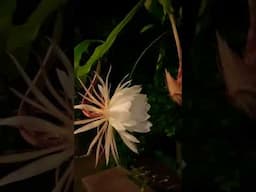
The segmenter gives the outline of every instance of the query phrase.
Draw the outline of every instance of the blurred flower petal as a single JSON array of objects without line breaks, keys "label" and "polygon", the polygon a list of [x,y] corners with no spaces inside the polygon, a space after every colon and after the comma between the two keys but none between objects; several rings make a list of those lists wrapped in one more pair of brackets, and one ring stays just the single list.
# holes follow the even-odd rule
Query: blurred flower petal
[{"label": "blurred flower petal", "polygon": [[65,146],[56,146],[58,147],[53,147],[46,149],[31,151],[30,152],[18,153],[6,155],[1,155],[0,158],[0,163],[15,163],[29,160],[37,158],[41,156],[55,152],[62,150],[66,148]]},{"label": "blurred flower petal", "polygon": [[0,179],[0,186],[26,179],[43,173],[50,170],[57,168],[59,166],[70,157],[73,153],[72,149],[68,151],[65,151],[58,153],[53,154],[39,159],[40,160],[36,160],[29,164],[24,166],[25,167],[20,168],[4,177]]}]

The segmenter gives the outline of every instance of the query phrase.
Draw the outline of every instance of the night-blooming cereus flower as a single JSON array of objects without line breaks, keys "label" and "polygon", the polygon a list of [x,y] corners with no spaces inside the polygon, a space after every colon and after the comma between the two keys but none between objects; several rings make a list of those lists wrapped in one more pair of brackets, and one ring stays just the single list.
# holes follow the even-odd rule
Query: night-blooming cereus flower
[{"label": "night-blooming cereus flower", "polygon": [[[97,74],[95,74],[94,78],[89,88],[86,88],[82,82],[81,83],[84,89],[85,93],[81,94],[83,98],[83,102],[79,105],[75,105],[75,109],[79,109],[84,113],[87,118],[83,120],[79,120],[75,121],[75,125],[84,125],[76,130],[75,129],[75,134],[87,131],[97,127],[97,134],[90,144],[87,155],[91,152],[92,148],[97,144],[96,151],[96,166],[98,162],[100,150],[104,138],[104,146],[106,162],[108,165],[110,153],[118,164],[118,152],[114,135],[116,131],[122,140],[127,146],[131,150],[136,153],[138,153],[136,145],[140,141],[130,133],[134,132],[145,133],[149,132],[152,124],[148,121],[149,117],[148,111],[151,107],[147,102],[147,96],[141,93],[141,86],[136,85],[130,86],[131,81],[121,81],[111,96],[110,93],[110,86],[108,81],[110,70],[105,81]],[[98,84],[94,85],[97,80]]]}]

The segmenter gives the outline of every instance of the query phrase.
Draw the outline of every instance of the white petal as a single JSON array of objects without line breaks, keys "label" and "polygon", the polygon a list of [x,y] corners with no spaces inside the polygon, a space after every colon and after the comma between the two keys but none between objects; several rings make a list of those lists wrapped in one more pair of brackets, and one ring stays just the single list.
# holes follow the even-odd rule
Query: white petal
[{"label": "white petal", "polygon": [[[100,138],[99,136],[99,139],[96,150],[96,154],[95,167],[97,166],[99,160],[100,148],[102,145],[103,134]],[[107,127],[107,124],[104,124],[102,128],[103,130],[106,125]]]},{"label": "white petal", "polygon": [[132,104],[131,100],[127,99],[123,99],[121,102],[121,100],[113,105],[109,106],[109,111],[112,112],[124,112],[122,111],[128,112],[130,109],[132,105]]},{"label": "white petal", "polygon": [[93,121],[98,120],[103,118],[101,117],[97,117],[95,118],[90,119],[78,120],[76,122],[75,120],[74,125],[86,124]]},{"label": "white petal", "polygon": [[0,163],[9,163],[20,162],[29,160],[40,157],[41,156],[55,152],[65,149],[65,146],[56,146],[58,147],[53,147],[45,149],[32,151],[28,152],[20,153],[11,154],[7,155],[1,155],[0,158]]},{"label": "white petal", "polygon": [[128,131],[142,133],[146,133],[150,131],[150,127],[153,125],[148,121],[144,121],[146,122],[141,122],[136,125],[137,126],[127,127],[127,129]]},{"label": "white petal", "polygon": [[111,144],[111,148],[112,154],[116,163],[117,165],[118,163],[118,161],[119,157],[116,144],[114,136],[112,138]]},{"label": "white petal", "polygon": [[82,127],[77,129],[77,130],[74,131],[74,134],[79,134],[77,133],[85,132],[92,129],[97,127],[101,125],[105,120],[106,119],[99,119],[101,120],[97,120],[93,122],[83,126]]},{"label": "white petal", "polygon": [[113,118],[110,118],[109,121],[110,125],[114,127],[117,131],[125,131],[125,128],[123,124],[119,121]]},{"label": "white petal", "polygon": [[102,111],[102,109],[96,107],[91,105],[85,104],[79,104],[81,105],[76,105],[75,104],[74,109],[77,109],[84,110],[92,112],[101,113]]},{"label": "white petal", "polygon": [[147,112],[149,107],[147,103],[147,99],[146,95],[140,94],[138,95],[134,98],[134,99],[132,103],[131,109],[131,113],[132,117],[131,118],[137,121],[144,121],[148,119],[150,117]]},{"label": "white petal", "polygon": [[50,156],[43,157],[38,160],[33,161],[33,162],[28,164],[21,168],[20,168],[4,177],[0,179],[0,186],[26,179],[40,174],[56,168],[59,166],[70,157],[72,156],[73,152],[73,151],[70,150],[66,151],[49,155]]},{"label": "white petal", "polygon": [[58,134],[68,137],[70,137],[70,131],[65,129],[62,127],[43,119],[31,116],[13,116],[15,117],[3,118],[5,119],[0,119],[0,125],[6,125],[15,127],[19,127],[22,126],[29,130],[34,131],[38,131],[46,133],[51,133],[55,135],[59,135]]},{"label": "white petal", "polygon": [[101,84],[98,84],[98,88],[101,94],[99,95],[102,95],[104,99],[104,101],[107,101],[109,98],[109,94],[108,90],[104,84],[100,85]]},{"label": "white petal", "polygon": [[135,144],[131,142],[125,137],[121,134],[119,133],[121,132],[118,132],[120,136],[123,141],[127,146],[129,149],[136,153],[138,153],[137,149]]},{"label": "white petal", "polygon": [[107,164],[109,163],[110,149],[111,144],[113,135],[112,136],[113,132],[112,134],[113,131],[111,126],[109,125],[108,124],[107,132],[105,136],[105,145],[104,149],[105,147],[105,152],[106,164]]},{"label": "white petal", "polygon": [[129,122],[131,120],[131,116],[130,112],[126,111],[119,112],[115,111],[116,112],[108,112],[109,118],[111,120],[117,121],[123,124],[125,122]]},{"label": "white petal", "polygon": [[120,134],[130,141],[136,143],[140,143],[140,141],[135,137],[127,132],[124,131],[120,133]]},{"label": "white petal", "polygon": [[87,152],[87,156],[88,155],[90,154],[92,149],[96,143],[99,139],[101,140],[106,128],[107,124],[107,122],[105,122],[103,126],[102,126],[100,130],[94,138],[92,142],[91,142]]},{"label": "white petal", "polygon": [[112,107],[117,106],[115,105],[119,105],[125,102],[133,100],[133,99],[136,95],[137,94],[141,91],[141,87],[139,86],[131,86],[133,87],[125,88],[115,92],[111,98],[109,106]]}]

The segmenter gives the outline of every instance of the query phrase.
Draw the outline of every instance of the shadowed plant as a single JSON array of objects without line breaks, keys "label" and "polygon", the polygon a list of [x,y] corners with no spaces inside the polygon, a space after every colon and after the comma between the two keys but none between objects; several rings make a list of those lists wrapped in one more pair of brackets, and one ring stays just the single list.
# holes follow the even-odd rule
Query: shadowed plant
[{"label": "shadowed plant", "polygon": [[[73,164],[72,156],[74,151],[73,122],[73,96],[74,92],[73,79],[73,69],[71,64],[63,52],[53,42],[47,52],[41,64],[37,74],[33,81],[29,77],[14,56],[10,55],[18,70],[26,83],[28,87],[27,91],[24,95],[16,90],[11,89],[21,100],[20,107],[16,116],[0,119],[0,126],[6,126],[15,127],[19,129],[24,139],[31,144],[40,149],[22,153],[8,154],[0,156],[0,163],[5,164],[33,161],[8,174],[0,179],[0,186],[26,179],[47,172],[51,170],[55,170],[56,177],[56,184],[52,192],[63,191],[69,191],[73,178],[72,168]],[[58,61],[56,66],[51,69],[54,73],[52,76],[46,69],[46,65],[49,65],[52,58]],[[64,172],[60,168],[65,162],[69,162]]]}]

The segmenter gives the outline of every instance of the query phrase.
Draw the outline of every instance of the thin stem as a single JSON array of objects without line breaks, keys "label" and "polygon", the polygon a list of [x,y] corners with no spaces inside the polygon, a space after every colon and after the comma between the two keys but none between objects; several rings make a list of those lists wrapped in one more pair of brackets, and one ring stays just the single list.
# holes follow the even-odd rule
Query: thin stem
[{"label": "thin stem", "polygon": [[176,25],[175,19],[173,15],[174,14],[168,14],[169,18],[172,28],[175,41],[177,49],[178,58],[179,62],[179,66],[181,69],[182,65],[182,50],[180,41]]},{"label": "thin stem", "polygon": [[[168,14],[169,19],[171,24],[174,37],[177,49],[178,58],[179,62],[179,71],[181,71],[182,67],[182,50],[180,41],[179,36],[176,25],[175,19],[173,15],[174,14]],[[176,160],[178,164],[178,167],[177,172],[179,177],[182,177],[182,158],[183,160],[182,153],[181,142],[180,144],[177,140],[176,142]],[[178,73],[179,75],[181,74],[179,73]]]},{"label": "thin stem", "polygon": [[168,33],[166,32],[164,32],[151,42],[143,51],[138,58],[133,66],[133,67],[129,76],[128,79],[132,79],[131,78],[134,72],[136,67],[137,67],[137,65],[141,59],[147,51],[149,48],[150,48],[165,35]]}]

